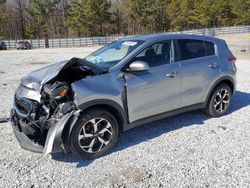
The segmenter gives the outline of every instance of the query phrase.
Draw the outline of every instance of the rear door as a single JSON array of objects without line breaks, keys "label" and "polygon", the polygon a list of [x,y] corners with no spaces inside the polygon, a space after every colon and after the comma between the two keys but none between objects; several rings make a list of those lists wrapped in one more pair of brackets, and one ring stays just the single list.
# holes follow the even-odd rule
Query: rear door
[{"label": "rear door", "polygon": [[218,56],[216,54],[216,48],[214,43],[212,42],[200,40],[190,39],[178,39],[175,47],[179,50],[180,57],[181,73],[181,105],[182,107],[204,102],[205,102],[206,96],[207,87],[209,87],[210,83],[214,81],[219,76],[220,72],[220,64],[218,60]]},{"label": "rear door", "polygon": [[169,41],[159,42],[152,45],[148,47],[132,59],[131,63],[138,60],[147,62],[149,64],[150,70],[146,72],[128,73],[125,74],[127,85],[127,99],[129,118],[130,122],[131,122],[148,117],[168,111],[175,109],[180,107],[180,75],[179,64],[174,63],[174,58],[173,43],[170,39]]}]

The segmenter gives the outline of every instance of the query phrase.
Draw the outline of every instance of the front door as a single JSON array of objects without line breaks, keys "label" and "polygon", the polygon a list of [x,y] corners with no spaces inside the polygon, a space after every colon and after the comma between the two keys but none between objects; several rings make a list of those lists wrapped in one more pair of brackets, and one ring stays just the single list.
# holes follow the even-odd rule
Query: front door
[{"label": "front door", "polygon": [[150,69],[148,72],[126,73],[125,76],[127,86],[127,97],[128,111],[130,123],[135,121],[141,119],[152,116],[172,110],[176,109],[180,107],[180,73],[179,64],[174,62],[173,43],[172,41],[166,41],[162,42],[159,42],[148,47],[136,56],[130,63],[138,60],[148,62]]}]

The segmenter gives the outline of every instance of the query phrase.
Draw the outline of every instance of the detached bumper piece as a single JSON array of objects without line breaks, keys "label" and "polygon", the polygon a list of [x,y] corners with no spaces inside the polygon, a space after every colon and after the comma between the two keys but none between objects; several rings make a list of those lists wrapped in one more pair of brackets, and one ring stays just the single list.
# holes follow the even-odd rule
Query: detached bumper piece
[{"label": "detached bumper piece", "polygon": [[22,129],[19,121],[18,116],[13,109],[11,112],[11,123],[13,130],[14,133],[17,139],[18,140],[21,147],[30,151],[36,152],[38,153],[42,153],[43,151],[43,146],[37,144],[22,132]]}]

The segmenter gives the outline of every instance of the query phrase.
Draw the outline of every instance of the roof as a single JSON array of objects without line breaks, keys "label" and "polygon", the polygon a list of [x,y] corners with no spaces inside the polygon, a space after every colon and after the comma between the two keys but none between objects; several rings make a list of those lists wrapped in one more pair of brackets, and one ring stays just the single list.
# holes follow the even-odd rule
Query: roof
[{"label": "roof", "polygon": [[195,39],[204,40],[215,41],[222,40],[214,37],[212,37],[199,35],[189,34],[151,34],[147,35],[141,35],[126,37],[120,40],[136,40],[151,41],[165,39],[183,39],[181,38],[190,39]]}]

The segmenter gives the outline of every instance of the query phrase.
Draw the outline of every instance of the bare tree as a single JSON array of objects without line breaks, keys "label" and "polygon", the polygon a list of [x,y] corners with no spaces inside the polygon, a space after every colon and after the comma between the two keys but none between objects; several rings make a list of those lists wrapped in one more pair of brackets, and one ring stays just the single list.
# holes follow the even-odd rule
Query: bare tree
[{"label": "bare tree", "polygon": [[16,2],[18,6],[19,11],[19,15],[21,28],[21,36],[24,40],[25,36],[25,22],[23,12],[24,12],[23,8],[24,9],[23,1],[19,0],[16,1],[18,2]]}]

